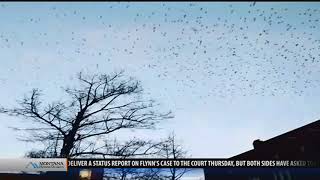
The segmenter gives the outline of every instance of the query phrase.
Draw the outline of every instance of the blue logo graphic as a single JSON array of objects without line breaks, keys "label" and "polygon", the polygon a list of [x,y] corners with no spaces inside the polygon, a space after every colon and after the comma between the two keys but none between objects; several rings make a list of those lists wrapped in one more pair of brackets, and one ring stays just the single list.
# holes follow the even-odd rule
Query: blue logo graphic
[{"label": "blue logo graphic", "polygon": [[31,162],[27,164],[26,168],[29,168],[30,166],[35,169],[40,168],[41,168],[41,165],[39,163]]}]

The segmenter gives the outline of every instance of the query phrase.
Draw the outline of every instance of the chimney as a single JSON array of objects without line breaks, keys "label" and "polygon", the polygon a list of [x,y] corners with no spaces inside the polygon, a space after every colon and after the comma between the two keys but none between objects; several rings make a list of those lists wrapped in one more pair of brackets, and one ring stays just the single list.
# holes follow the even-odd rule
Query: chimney
[{"label": "chimney", "polygon": [[254,149],[259,149],[263,143],[264,142],[259,139],[257,139],[253,141],[253,145]]}]

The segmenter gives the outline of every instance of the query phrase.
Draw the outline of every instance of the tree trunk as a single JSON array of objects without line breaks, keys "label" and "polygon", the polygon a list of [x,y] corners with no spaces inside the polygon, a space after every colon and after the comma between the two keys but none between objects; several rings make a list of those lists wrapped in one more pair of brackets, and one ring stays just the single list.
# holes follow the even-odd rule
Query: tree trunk
[{"label": "tree trunk", "polygon": [[72,136],[73,135],[71,134],[75,134],[73,133],[70,134],[70,133],[64,138],[63,142],[63,146],[60,153],[60,157],[64,158],[68,158],[70,154],[72,147],[73,149],[74,139],[75,141],[74,135]]},{"label": "tree trunk", "polygon": [[172,176],[171,180],[176,180],[176,176],[175,178],[176,174],[176,170],[177,169],[173,168]]},{"label": "tree trunk", "polygon": [[73,147],[75,142],[75,136],[79,128],[80,123],[83,118],[83,117],[85,110],[84,108],[83,110],[78,113],[74,124],[71,130],[64,138],[63,142],[63,146],[60,153],[60,157],[64,158],[68,158]]}]

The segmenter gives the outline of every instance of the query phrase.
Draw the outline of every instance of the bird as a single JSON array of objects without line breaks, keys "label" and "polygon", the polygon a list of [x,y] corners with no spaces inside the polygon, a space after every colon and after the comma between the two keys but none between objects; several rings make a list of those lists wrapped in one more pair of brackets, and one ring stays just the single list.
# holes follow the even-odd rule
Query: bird
[{"label": "bird", "polygon": [[[178,92],[184,92],[188,89],[204,101],[207,96],[227,97],[260,95],[265,96],[281,96],[289,92],[300,96],[316,86],[320,71],[314,69],[319,66],[319,58],[320,41],[317,35],[319,28],[319,8],[302,8],[298,10],[293,7],[264,7],[254,1],[242,9],[236,4],[226,4],[219,15],[210,9],[216,5],[205,6],[200,3],[190,3],[183,5],[174,6],[169,3],[161,3],[153,5],[154,9],[138,11],[135,4],[128,3],[112,4],[107,4],[108,12],[99,11],[94,15],[76,8],[67,10],[57,6],[49,7],[51,17],[58,24],[50,30],[45,28],[45,22],[40,14],[22,17],[24,25],[35,28],[35,32],[28,34],[30,43],[21,31],[17,30],[10,32],[2,31],[0,38],[0,48],[9,49],[16,47],[22,50],[27,50],[33,44],[40,44],[50,49],[59,57],[90,57],[90,61],[95,61],[97,69],[104,67],[103,63],[114,67],[113,63],[121,63],[113,60],[115,58],[132,65],[138,70],[150,72],[150,76],[162,82],[176,82]],[[71,22],[69,18],[73,18],[75,27],[67,28],[60,30],[59,26],[65,22]],[[82,33],[91,26],[96,27],[96,32],[90,32]],[[196,89],[209,89],[205,92]],[[69,53],[62,47],[68,47]],[[127,68],[126,63],[120,65]],[[63,37],[57,35],[66,33]],[[124,18],[120,19],[120,12]],[[113,17],[108,16],[114,13]]]}]

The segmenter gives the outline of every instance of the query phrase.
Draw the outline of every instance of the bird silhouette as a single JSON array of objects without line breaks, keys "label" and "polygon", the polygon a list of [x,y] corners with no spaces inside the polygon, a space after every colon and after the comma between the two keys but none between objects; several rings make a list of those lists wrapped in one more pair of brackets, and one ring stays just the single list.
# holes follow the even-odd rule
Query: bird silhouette
[{"label": "bird silhouette", "polygon": [[[245,6],[225,3],[219,14],[214,11],[215,5],[206,6],[200,3],[185,3],[175,6],[169,3],[156,3],[153,8],[141,10],[137,4],[124,2],[106,4],[109,12],[100,12],[94,15],[79,9],[64,9],[59,6],[53,6],[49,8],[50,15],[58,25],[52,29],[45,29],[45,18],[38,14],[22,17],[18,20],[21,24],[36,28],[38,32],[31,32],[26,39],[18,29],[14,32],[0,31],[0,48],[7,49],[28,49],[33,44],[30,40],[49,48],[60,57],[73,57],[89,56],[93,59],[102,59],[107,64],[118,63],[113,61],[114,57],[122,58],[135,65],[138,70],[150,72],[150,76],[155,78],[162,82],[175,82],[178,92],[189,92],[205,101],[204,97],[213,96],[221,97],[250,96],[256,95],[267,96],[281,96],[289,93],[300,96],[318,86],[320,50],[319,27],[320,10],[318,7],[297,9],[293,6],[277,6],[270,8],[254,1],[249,3]],[[99,27],[96,33],[83,33],[80,28],[59,29],[64,22],[72,22],[83,29],[93,26]],[[55,35],[70,30],[62,37]],[[121,18],[119,12],[124,12],[125,18]],[[2,3],[1,8],[11,9]],[[97,63],[96,69],[104,66]],[[111,19],[110,14],[115,14]]]}]

